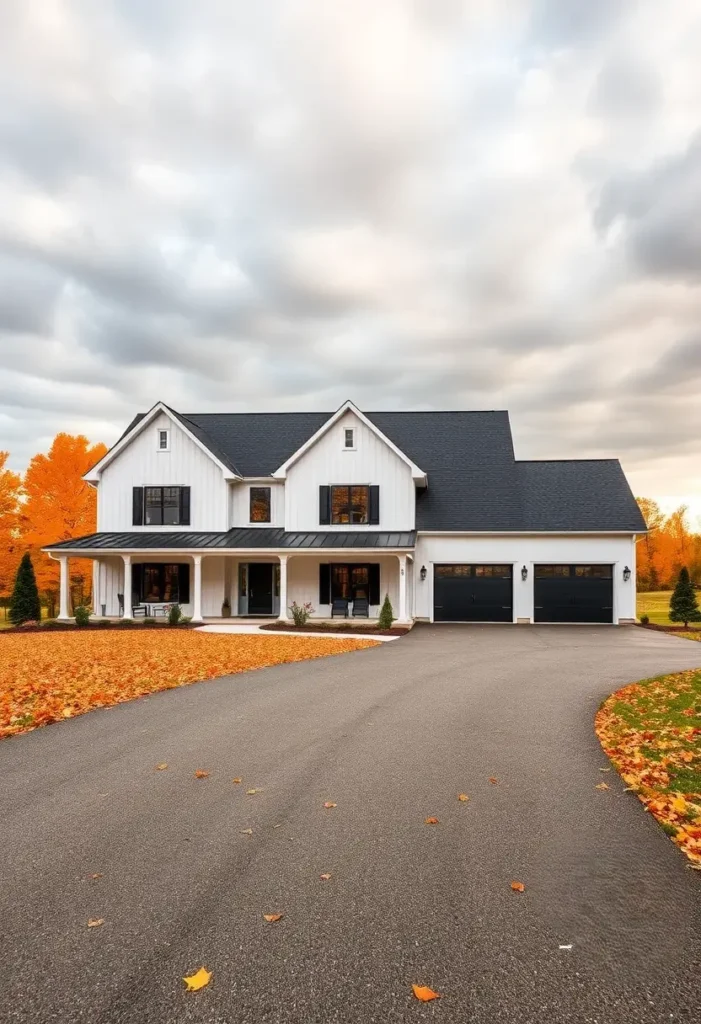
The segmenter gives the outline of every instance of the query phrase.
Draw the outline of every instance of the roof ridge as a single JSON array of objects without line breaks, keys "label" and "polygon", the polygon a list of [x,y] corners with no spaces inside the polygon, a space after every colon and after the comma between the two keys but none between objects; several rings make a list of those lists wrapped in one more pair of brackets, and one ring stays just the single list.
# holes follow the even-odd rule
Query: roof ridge
[{"label": "roof ridge", "polygon": [[519,459],[515,460],[517,464],[521,464],[525,463],[532,464],[571,463],[594,462],[614,462],[619,463],[621,459],[614,457],[609,457],[597,458],[591,457],[589,458],[566,458],[544,459]]}]

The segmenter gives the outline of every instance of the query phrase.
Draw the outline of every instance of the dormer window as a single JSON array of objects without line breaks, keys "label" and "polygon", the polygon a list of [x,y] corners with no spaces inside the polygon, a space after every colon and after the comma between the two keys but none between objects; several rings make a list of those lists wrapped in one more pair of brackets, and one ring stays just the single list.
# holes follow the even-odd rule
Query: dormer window
[{"label": "dormer window", "polygon": [[344,445],[345,449],[354,449],[354,430],[351,428],[345,429],[344,434],[345,440]]},{"label": "dormer window", "polygon": [[158,451],[169,451],[169,429],[158,429],[157,433],[158,443]]}]

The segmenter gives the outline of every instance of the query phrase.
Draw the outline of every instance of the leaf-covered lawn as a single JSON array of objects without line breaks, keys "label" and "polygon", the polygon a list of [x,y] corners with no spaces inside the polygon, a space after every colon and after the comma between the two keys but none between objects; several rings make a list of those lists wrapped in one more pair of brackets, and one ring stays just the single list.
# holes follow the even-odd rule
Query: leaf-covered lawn
[{"label": "leaf-covered lawn", "polygon": [[147,694],[197,681],[268,666],[359,650],[377,645],[378,641],[300,636],[274,636],[207,634],[191,631],[148,631],[141,633],[136,631],[116,632],[37,634],[5,636],[0,642],[0,738],[81,714],[94,708],[109,706]]},{"label": "leaf-covered lawn", "polygon": [[605,751],[623,778],[675,842],[692,861],[701,864],[701,670],[692,670],[630,685],[616,692],[604,702],[596,717],[596,730]]}]

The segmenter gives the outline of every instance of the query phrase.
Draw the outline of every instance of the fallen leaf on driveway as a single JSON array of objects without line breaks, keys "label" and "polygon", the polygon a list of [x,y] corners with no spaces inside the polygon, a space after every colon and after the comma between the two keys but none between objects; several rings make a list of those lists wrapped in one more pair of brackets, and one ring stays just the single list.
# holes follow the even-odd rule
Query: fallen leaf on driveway
[{"label": "fallen leaf on driveway", "polygon": [[334,808],[338,805],[337,804],[333,802],[328,801],[323,804],[325,809],[330,809]]},{"label": "fallen leaf on driveway", "polygon": [[247,795],[254,795],[260,792],[260,790],[258,789],[253,788],[248,790],[247,791]]},{"label": "fallen leaf on driveway", "polygon": [[461,802],[467,802],[469,799],[468,795],[464,794],[465,793],[460,793],[458,796],[458,800]]},{"label": "fallen leaf on driveway", "polygon": [[439,820],[435,817],[430,817],[426,818],[424,823],[427,825],[432,825],[439,824]]},{"label": "fallen leaf on driveway", "polygon": [[525,887],[524,883],[517,881],[512,881],[511,886],[512,890],[519,892],[525,892]]},{"label": "fallen leaf on driveway", "polygon": [[87,925],[88,928],[100,927],[104,923],[104,919],[89,919]]},{"label": "fallen leaf on driveway", "polygon": [[186,983],[187,991],[196,991],[208,985],[212,977],[212,972],[207,971],[204,967],[201,967],[194,975],[183,977],[183,981]]},{"label": "fallen leaf on driveway", "polygon": [[610,772],[612,768],[608,767],[602,767],[598,769],[601,772]]},{"label": "fallen leaf on driveway", "polygon": [[89,876],[89,878],[94,880],[103,877],[102,873],[94,873]]},{"label": "fallen leaf on driveway", "polygon": [[264,919],[266,922],[275,923],[283,918],[283,913],[273,913],[271,914],[263,914]]},{"label": "fallen leaf on driveway", "polygon": [[499,782],[498,778],[494,777],[489,777],[488,781],[492,784],[496,785]]},{"label": "fallen leaf on driveway", "polygon": [[595,786],[596,789],[601,790],[608,790],[609,786],[605,782],[601,782]]},{"label": "fallen leaf on driveway", "polygon": [[332,877],[330,873],[324,873],[320,875],[320,879],[325,881],[330,879]]},{"label": "fallen leaf on driveway", "polygon": [[210,772],[202,769],[197,769],[194,774],[194,777],[200,779],[209,777]]},{"label": "fallen leaf on driveway", "polygon": [[235,784],[239,784],[242,782],[242,778],[238,777],[235,778],[231,781]]},{"label": "fallen leaf on driveway", "polygon": [[427,1002],[440,997],[440,994],[434,991],[428,986],[419,986],[415,984],[412,984],[413,993],[417,1000],[424,1002]]},{"label": "fallen leaf on driveway", "polygon": [[241,834],[250,835],[254,834],[253,833],[253,829],[251,828],[247,828],[249,829],[241,830]]},{"label": "fallen leaf on driveway", "polygon": [[155,770],[160,771],[164,770],[168,768],[168,764],[164,762],[157,765]]}]

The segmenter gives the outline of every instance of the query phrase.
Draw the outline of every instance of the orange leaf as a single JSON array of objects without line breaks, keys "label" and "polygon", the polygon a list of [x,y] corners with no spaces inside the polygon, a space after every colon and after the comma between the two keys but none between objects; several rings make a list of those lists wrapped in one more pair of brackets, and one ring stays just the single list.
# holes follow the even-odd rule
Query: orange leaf
[{"label": "orange leaf", "polygon": [[488,781],[492,784],[496,785],[499,782],[498,778],[494,777],[489,777]]},{"label": "orange leaf", "polygon": [[428,1002],[440,997],[440,994],[434,991],[428,986],[421,986],[414,984],[412,984],[413,993],[417,1000],[424,1002]]},{"label": "orange leaf", "polygon": [[325,881],[330,879],[332,877],[330,873],[324,873],[320,875],[320,879]]},{"label": "orange leaf", "polygon": [[328,801],[323,804],[325,809],[330,809],[334,808],[338,805],[337,804],[333,802]]},{"label": "orange leaf", "polygon": [[469,799],[468,795],[464,794],[465,793],[460,793],[458,796],[458,800],[461,802],[467,802]]},{"label": "orange leaf", "polygon": [[160,771],[164,770],[168,768],[168,764],[166,763],[161,763],[157,765],[155,770]]},{"label": "orange leaf", "polygon": [[242,782],[242,778],[238,777],[237,777],[232,780],[232,782],[235,784],[239,784]]},{"label": "orange leaf", "polygon": [[517,881],[512,881],[511,886],[512,890],[519,892],[525,891],[525,887],[524,883]]},{"label": "orange leaf", "polygon": [[104,923],[104,919],[89,919],[87,925],[88,928],[100,927]]},{"label": "orange leaf", "polygon": [[598,790],[608,790],[609,786],[605,782],[601,782],[594,787]]},{"label": "orange leaf", "polygon": [[273,913],[271,914],[263,914],[264,919],[266,922],[275,923],[283,918],[283,913]]},{"label": "orange leaf", "polygon": [[196,991],[208,985],[212,977],[212,972],[208,972],[203,966],[196,973],[190,976],[183,977],[187,987],[186,991]]},{"label": "orange leaf", "polygon": [[194,777],[200,779],[209,777],[210,774],[207,770],[197,769],[194,774]]},{"label": "orange leaf", "polygon": [[439,824],[439,820],[435,817],[430,817],[426,818],[424,823],[427,825],[432,825]]}]

